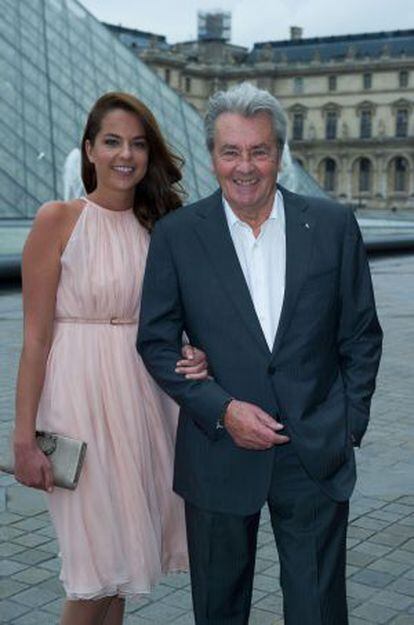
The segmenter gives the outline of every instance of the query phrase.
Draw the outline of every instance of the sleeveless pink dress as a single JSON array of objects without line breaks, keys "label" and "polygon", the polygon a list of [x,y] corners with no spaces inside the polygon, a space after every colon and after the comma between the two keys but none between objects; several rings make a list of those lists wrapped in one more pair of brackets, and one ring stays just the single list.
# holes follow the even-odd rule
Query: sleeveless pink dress
[{"label": "sleeveless pink dress", "polygon": [[48,497],[50,511],[57,535],[62,559],[61,579],[69,599],[92,599],[111,595],[134,596],[149,592],[164,573],[188,569],[183,504],[172,491],[173,456],[178,409],[149,376],[136,350],[137,323],[114,325],[107,323],[85,323],[85,320],[137,319],[149,236],[130,210],[115,213],[84,199],[85,205],[61,259],[61,274],[56,303],[56,319],[65,318],[66,322],[56,320],[36,426],[87,441],[85,462],[77,489],[73,492],[57,487]]}]

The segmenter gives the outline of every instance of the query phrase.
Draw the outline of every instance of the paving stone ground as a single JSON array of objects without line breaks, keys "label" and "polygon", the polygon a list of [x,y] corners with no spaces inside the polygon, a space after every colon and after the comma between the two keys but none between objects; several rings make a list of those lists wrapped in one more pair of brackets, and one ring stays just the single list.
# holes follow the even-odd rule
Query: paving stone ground
[{"label": "paving stone ground", "polygon": [[[351,502],[351,521],[348,540],[348,593],[351,625],[414,625],[414,360],[412,356],[414,341],[414,255],[373,260],[371,264],[380,317],[385,332],[384,355],[373,405],[371,426],[357,455],[359,481]],[[58,579],[59,565],[56,540],[41,494],[16,484],[12,477],[0,474],[0,623],[11,625],[57,625],[64,594]],[[188,574],[167,576],[149,596],[138,603],[128,603],[126,625],[193,625]],[[278,560],[267,512],[264,508],[260,528],[252,611],[249,625],[283,625],[282,600],[278,582]],[[0,434],[9,426],[13,411],[14,384],[21,337],[21,306],[19,293],[2,291],[0,297]]]}]

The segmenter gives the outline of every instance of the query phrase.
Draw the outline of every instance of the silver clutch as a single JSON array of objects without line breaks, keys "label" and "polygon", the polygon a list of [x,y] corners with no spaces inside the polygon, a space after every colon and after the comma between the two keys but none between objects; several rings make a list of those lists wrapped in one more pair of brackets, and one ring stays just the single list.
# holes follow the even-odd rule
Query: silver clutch
[{"label": "silver clutch", "polygon": [[[36,440],[39,447],[51,461],[55,486],[73,490],[76,488],[80,475],[86,451],[87,445],[85,442],[55,433],[38,431],[36,434]],[[14,468],[13,437],[11,430],[5,436],[1,435],[0,446],[0,470],[14,474]]]}]

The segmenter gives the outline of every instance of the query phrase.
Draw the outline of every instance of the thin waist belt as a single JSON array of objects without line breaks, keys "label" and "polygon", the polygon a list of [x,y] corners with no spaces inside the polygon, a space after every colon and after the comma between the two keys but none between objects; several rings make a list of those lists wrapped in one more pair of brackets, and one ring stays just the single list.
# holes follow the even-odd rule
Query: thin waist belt
[{"label": "thin waist belt", "polygon": [[55,317],[55,322],[61,323],[84,324],[116,325],[132,325],[138,323],[138,319],[130,318],[125,318],[113,317],[105,319],[84,318],[78,317]]}]

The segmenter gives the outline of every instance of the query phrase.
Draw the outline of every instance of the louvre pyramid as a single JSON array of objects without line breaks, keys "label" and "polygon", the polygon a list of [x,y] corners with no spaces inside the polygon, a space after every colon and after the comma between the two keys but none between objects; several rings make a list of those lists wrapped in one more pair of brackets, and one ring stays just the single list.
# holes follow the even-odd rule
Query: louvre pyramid
[{"label": "louvre pyramid", "polygon": [[[76,0],[0,0],[0,126],[1,138],[0,161],[0,218],[31,218],[41,204],[54,198],[63,198],[63,167],[68,156],[79,144],[87,113],[96,99],[106,91],[119,90],[134,93],[148,105],[155,115],[169,142],[185,159],[184,181],[190,200],[202,197],[213,191],[217,184],[211,172],[209,155],[205,147],[202,121],[197,111],[169,87],[113,35]],[[290,163],[281,178],[288,188],[316,195],[323,194],[315,182],[296,165]]]},{"label": "louvre pyramid", "polygon": [[0,217],[32,217],[42,202],[63,197],[62,169],[68,154],[79,144],[87,113],[93,103],[102,93],[112,90],[133,92],[151,108],[171,145],[185,158],[185,185],[190,197],[194,199],[207,194],[215,188],[215,182],[210,170],[209,157],[204,144],[202,121],[198,113],[140,61],[76,0],[0,0],[0,128],[1,138],[0,159]]}]

